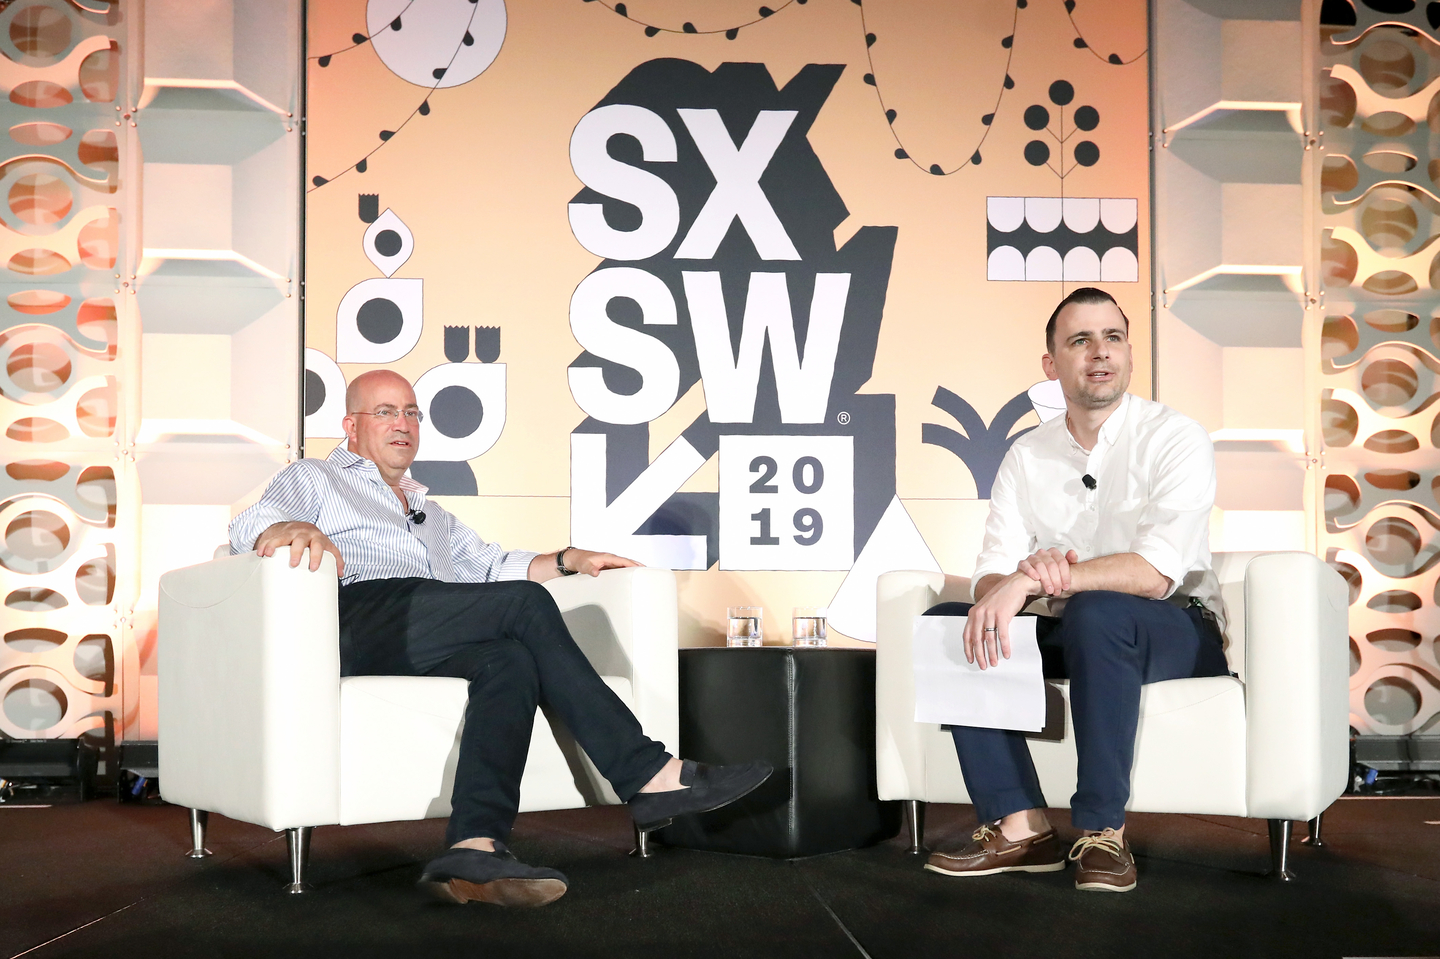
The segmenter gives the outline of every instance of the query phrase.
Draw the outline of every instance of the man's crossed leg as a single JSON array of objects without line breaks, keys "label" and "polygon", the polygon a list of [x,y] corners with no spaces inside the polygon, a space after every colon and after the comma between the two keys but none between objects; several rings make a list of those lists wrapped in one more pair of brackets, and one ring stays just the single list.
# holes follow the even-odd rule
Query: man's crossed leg
[{"label": "man's crossed leg", "polygon": [[555,713],[630,809],[638,827],[647,831],[667,824],[674,816],[709,811],[749,793],[769,776],[772,767],[762,761],[715,768],[677,759],[645,734],[632,712],[596,672],[572,638],[548,590],[534,582],[450,583],[420,578],[363,582],[341,588],[341,667],[345,675],[380,674],[455,676],[469,681],[469,691],[447,830],[448,850],[428,864],[420,882],[443,899],[520,906],[544,905],[564,894],[568,883],[562,872],[517,861],[505,845],[519,807],[520,787],[537,708],[543,704]]}]

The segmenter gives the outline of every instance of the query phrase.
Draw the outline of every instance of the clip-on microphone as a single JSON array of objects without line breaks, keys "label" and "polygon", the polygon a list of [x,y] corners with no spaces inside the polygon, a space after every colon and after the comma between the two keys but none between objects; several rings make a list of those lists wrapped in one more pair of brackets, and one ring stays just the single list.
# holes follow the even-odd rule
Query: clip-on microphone
[{"label": "clip-on microphone", "polygon": [[1094,491],[1097,487],[1097,482],[1094,477],[1093,477],[1087,473],[1082,476],[1082,483],[1087,490]]},{"label": "clip-on microphone", "polygon": [[421,525],[425,522],[426,514],[422,511],[418,511],[411,509],[407,511],[407,519],[415,525]]}]

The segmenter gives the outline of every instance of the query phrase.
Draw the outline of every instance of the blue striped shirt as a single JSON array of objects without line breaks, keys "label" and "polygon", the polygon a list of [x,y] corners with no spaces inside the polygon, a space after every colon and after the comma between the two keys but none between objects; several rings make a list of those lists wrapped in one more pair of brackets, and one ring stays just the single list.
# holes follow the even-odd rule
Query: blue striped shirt
[{"label": "blue striped shirt", "polygon": [[287,467],[274,477],[258,502],[231,520],[229,531],[232,554],[252,551],[257,538],[266,528],[280,522],[301,521],[314,524],[337,546],[345,562],[341,585],[384,578],[420,577],[449,582],[489,582],[526,579],[535,551],[507,550],[485,541],[448,511],[426,499],[427,488],[405,475],[400,483],[412,510],[425,512],[424,523],[412,523],[373,462],[339,445],[325,460],[303,459]]}]

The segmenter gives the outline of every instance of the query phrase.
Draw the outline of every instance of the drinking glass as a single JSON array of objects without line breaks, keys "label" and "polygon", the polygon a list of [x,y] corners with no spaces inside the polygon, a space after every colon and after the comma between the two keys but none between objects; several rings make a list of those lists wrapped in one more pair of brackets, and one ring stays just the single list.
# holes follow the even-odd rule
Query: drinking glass
[{"label": "drinking glass", "polygon": [[826,646],[827,629],[826,625],[827,609],[818,607],[794,607],[792,614],[792,634],[794,646],[817,648]]},{"label": "drinking glass", "polygon": [[757,647],[763,645],[763,611],[762,607],[746,606],[739,606],[727,608],[727,647]]}]

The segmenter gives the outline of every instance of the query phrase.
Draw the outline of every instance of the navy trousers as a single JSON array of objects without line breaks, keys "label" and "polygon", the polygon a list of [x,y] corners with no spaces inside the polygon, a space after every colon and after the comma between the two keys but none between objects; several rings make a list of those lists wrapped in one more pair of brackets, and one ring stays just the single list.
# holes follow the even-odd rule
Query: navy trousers
[{"label": "navy trousers", "polygon": [[[1123,826],[1137,731],[1141,686],[1150,682],[1229,674],[1218,628],[1196,608],[1110,591],[1089,591],[1070,597],[1059,618],[1038,617],[1037,630],[1045,677],[1070,679],[1070,703],[1078,760],[1077,791],[1071,799],[1072,823],[1076,828],[1095,831]],[[1047,807],[1023,732],[956,725],[951,729],[967,788],[982,822],[994,821],[1016,811]],[[972,604],[948,603],[931,608],[925,615],[967,616]]]},{"label": "navy trousers", "polygon": [[671,758],[660,743],[648,738],[627,706],[601,679],[572,638],[550,593],[534,582],[448,583],[420,578],[371,580],[341,587],[339,595],[341,675],[425,675],[461,677],[469,682],[469,692],[453,791],[447,843],[481,837],[506,840],[518,809],[520,789],[537,706],[543,704],[553,710],[623,800],[637,793]]}]

